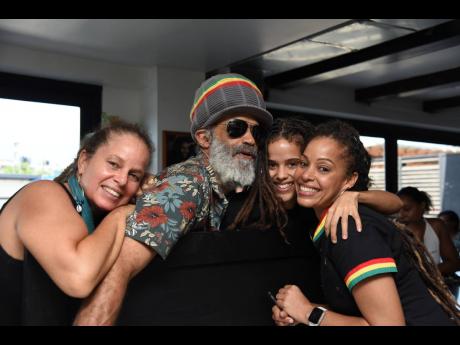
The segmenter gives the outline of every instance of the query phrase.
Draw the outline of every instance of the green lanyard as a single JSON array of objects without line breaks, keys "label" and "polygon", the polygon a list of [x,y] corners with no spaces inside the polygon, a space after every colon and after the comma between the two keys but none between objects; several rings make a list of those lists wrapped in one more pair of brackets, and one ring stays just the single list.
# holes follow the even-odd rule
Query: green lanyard
[{"label": "green lanyard", "polygon": [[85,223],[90,234],[93,232],[95,227],[91,208],[88,201],[85,196],[83,191],[76,178],[74,174],[69,178],[68,182],[70,189],[72,195],[77,205],[76,208],[77,212],[81,215]]}]

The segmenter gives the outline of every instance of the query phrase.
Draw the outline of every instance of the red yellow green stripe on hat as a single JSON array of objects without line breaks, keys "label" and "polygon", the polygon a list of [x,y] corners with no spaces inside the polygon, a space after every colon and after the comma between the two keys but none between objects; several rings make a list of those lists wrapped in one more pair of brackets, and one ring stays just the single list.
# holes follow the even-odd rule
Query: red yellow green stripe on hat
[{"label": "red yellow green stripe on hat", "polygon": [[241,85],[252,88],[262,95],[261,91],[258,88],[253,82],[248,79],[237,76],[227,76],[220,79],[216,79],[207,89],[202,90],[201,94],[197,96],[197,98],[192,108],[190,115],[191,121],[195,116],[196,110],[205,100],[208,97],[213,93],[222,88],[235,85]]},{"label": "red yellow green stripe on hat", "polygon": [[358,265],[354,268],[345,276],[344,280],[347,288],[351,291],[354,286],[358,283],[365,279],[375,275],[387,273],[393,273],[397,272],[396,264],[393,258],[387,257],[389,258],[378,258],[367,261]]},{"label": "red yellow green stripe on hat", "polygon": [[327,213],[328,209],[324,210],[319,223],[313,234],[312,239],[313,243],[316,243],[321,237],[325,232],[325,226]]}]

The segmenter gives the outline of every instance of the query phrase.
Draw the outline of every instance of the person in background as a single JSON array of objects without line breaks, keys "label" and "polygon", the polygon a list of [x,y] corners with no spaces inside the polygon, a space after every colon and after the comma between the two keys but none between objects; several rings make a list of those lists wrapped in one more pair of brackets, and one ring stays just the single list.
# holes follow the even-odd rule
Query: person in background
[{"label": "person in background", "polygon": [[456,247],[457,251],[460,252],[460,239],[459,218],[456,212],[455,212],[451,210],[446,210],[444,211],[443,211],[438,214],[438,218],[442,220],[444,223],[446,228],[450,235],[455,247]]},{"label": "person in background", "polygon": [[416,188],[410,186],[401,189],[397,194],[400,197],[404,204],[399,213],[398,217],[398,221],[406,225],[425,246],[437,265],[441,273],[446,276],[460,270],[460,260],[459,255],[447,230],[442,220],[435,218],[425,218],[424,214],[430,210],[432,206],[431,200],[427,193]]},{"label": "person in background", "polygon": [[172,165],[186,160],[194,155],[195,142],[189,137],[177,137],[174,141],[172,147],[170,154],[169,152],[170,157],[168,160],[170,164],[167,165]]},{"label": "person in background", "polygon": [[[442,282],[441,276],[433,263],[425,259],[425,249],[408,230],[395,228],[394,224],[381,215],[364,206],[359,205],[359,212],[363,225],[363,231],[358,233],[353,219],[349,219],[349,237],[346,241],[340,240],[335,245],[325,238],[324,224],[328,208],[346,190],[364,191],[368,189],[371,158],[359,138],[359,133],[352,127],[341,121],[330,121],[317,127],[303,154],[301,165],[295,176],[298,203],[304,207],[312,207],[320,222],[311,235],[321,257],[321,274],[327,307],[313,304],[295,285],[286,285],[276,293],[277,304],[273,309],[273,316],[278,326],[301,323],[318,326],[337,325],[453,325],[460,320],[460,313],[453,297]],[[286,316],[281,315],[282,310]]]},{"label": "person in background", "polygon": [[[133,209],[134,205],[127,205],[138,191],[153,152],[151,140],[137,125],[119,122],[93,133],[83,144],[74,162],[54,181],[35,181],[22,188],[6,202],[0,212],[0,289],[1,293],[0,324],[66,324],[70,325],[79,305],[79,300],[69,306],[70,320],[56,319],[53,310],[61,306],[47,304],[59,294],[79,299],[87,296],[105,275],[117,257],[123,241],[126,217]],[[35,303],[44,303],[45,308],[34,308]]]}]

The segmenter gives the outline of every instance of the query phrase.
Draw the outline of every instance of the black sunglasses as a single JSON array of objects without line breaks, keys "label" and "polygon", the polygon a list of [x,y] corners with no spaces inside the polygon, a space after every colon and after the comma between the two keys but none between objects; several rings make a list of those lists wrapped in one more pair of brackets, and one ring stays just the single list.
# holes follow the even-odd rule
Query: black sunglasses
[{"label": "black sunglasses", "polygon": [[260,125],[252,125],[241,119],[234,119],[227,122],[226,125],[227,133],[229,137],[234,139],[242,137],[247,131],[249,126],[253,138],[256,142],[260,140],[263,136],[263,131]]}]

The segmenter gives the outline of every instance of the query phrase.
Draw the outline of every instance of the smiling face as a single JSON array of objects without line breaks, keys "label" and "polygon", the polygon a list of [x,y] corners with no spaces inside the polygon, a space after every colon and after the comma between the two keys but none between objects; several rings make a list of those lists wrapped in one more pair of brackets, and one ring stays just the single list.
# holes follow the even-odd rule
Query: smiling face
[{"label": "smiling face", "polygon": [[297,196],[297,201],[302,207],[313,207],[318,216],[334,202],[341,192],[352,187],[355,183],[358,176],[355,172],[350,176],[347,174],[348,164],[344,154],[344,150],[335,139],[327,137],[317,137],[309,142],[302,157],[300,165],[296,172],[295,177]]},{"label": "smiling face", "polygon": [[146,169],[149,161],[149,151],[145,143],[135,135],[131,134],[111,134],[107,143],[100,146],[92,156],[83,151],[80,156],[78,162],[78,173],[80,176],[80,183],[86,196],[92,205],[103,211],[108,212],[119,206],[127,204],[137,191]]},{"label": "smiling face", "polygon": [[277,196],[281,198],[286,208],[292,208],[296,202],[296,192],[294,183],[295,173],[299,164],[302,153],[299,145],[293,141],[291,142],[283,138],[279,138],[268,144],[268,164],[270,177],[272,178]]}]

